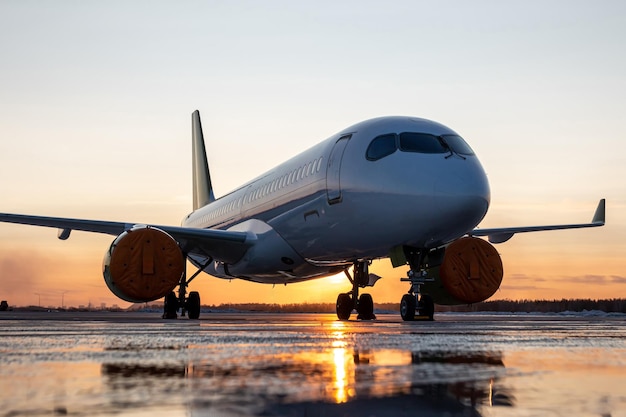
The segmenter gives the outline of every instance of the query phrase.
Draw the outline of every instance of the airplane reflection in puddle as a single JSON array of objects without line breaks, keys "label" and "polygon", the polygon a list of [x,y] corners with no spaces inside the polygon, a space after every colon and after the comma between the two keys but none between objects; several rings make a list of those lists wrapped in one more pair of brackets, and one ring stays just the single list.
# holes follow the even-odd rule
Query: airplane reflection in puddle
[{"label": "airplane reflection in puddle", "polygon": [[[503,375],[504,366],[499,354],[491,352],[469,354],[439,351],[431,352],[412,352],[397,350],[379,350],[351,352],[344,348],[333,348],[325,352],[303,352],[272,357],[247,358],[238,363],[211,363],[205,362],[176,365],[103,364],[102,373],[106,378],[109,390],[131,392],[135,398],[172,398],[172,393],[184,392],[182,402],[188,405],[195,415],[203,415],[201,410],[238,407],[240,414],[258,413],[260,407],[265,415],[279,415],[295,411],[322,411],[329,416],[348,410],[357,412],[363,407],[403,407],[419,405],[420,410],[442,410],[454,413],[471,408],[475,413],[478,406],[513,406],[513,396],[506,388],[498,386],[498,377]],[[146,405],[138,402],[137,407]]]},{"label": "airplane reflection in puddle", "polygon": [[378,407],[418,407],[422,412],[429,410],[455,413],[470,410],[476,414],[479,407],[495,405],[512,406],[515,399],[505,387],[498,386],[499,378],[504,377],[504,363],[499,352],[462,352],[440,351],[413,352],[399,349],[373,349],[360,351],[349,348],[346,334],[337,328],[326,351],[301,351],[271,355],[233,355],[229,360],[194,359],[187,363],[161,364],[111,363],[102,365],[102,373],[110,390],[135,390],[136,398],[162,398],[180,391],[179,400],[191,409],[193,415],[201,415],[210,408],[212,412],[223,407],[244,414],[285,415],[320,411],[329,416],[374,409]]}]

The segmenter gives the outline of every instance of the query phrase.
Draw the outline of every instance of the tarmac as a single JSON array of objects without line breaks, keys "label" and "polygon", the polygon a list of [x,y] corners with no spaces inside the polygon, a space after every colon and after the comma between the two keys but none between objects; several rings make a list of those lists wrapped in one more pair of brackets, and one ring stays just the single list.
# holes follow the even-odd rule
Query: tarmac
[{"label": "tarmac", "polygon": [[403,322],[397,314],[378,313],[375,321],[339,321],[331,314],[202,313],[200,320],[161,320],[159,312],[40,312],[0,311],[0,416],[271,416],[496,416],[561,415],[626,416],[626,316],[597,314],[544,315],[534,314],[439,314],[434,322]]}]

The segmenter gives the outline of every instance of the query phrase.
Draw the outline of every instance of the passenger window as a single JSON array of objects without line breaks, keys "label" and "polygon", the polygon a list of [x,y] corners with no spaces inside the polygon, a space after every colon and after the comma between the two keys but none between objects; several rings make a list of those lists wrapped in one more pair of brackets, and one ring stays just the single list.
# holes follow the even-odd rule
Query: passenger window
[{"label": "passenger window", "polygon": [[397,148],[396,143],[396,134],[386,134],[374,138],[368,147],[366,154],[366,159],[373,161],[380,159],[391,154],[395,152]]},{"label": "passenger window", "polygon": [[400,151],[434,154],[437,153],[443,153],[448,152],[438,137],[430,134],[409,132],[400,133]]},{"label": "passenger window", "polygon": [[453,151],[459,154],[464,155],[475,155],[472,149],[460,136],[456,135],[443,135],[442,137],[444,140],[450,147]]}]

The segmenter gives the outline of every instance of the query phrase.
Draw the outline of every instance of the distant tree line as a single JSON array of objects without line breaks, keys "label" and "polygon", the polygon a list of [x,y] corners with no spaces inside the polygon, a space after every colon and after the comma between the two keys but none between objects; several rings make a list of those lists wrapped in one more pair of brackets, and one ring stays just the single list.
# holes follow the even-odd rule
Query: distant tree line
[{"label": "distant tree line", "polygon": [[608,313],[626,313],[626,299],[602,299],[598,300],[588,299],[563,299],[559,300],[497,300],[478,303],[470,305],[452,306],[437,306],[437,311],[466,312],[521,312],[558,313],[568,311],[574,312],[591,311],[602,311]]},{"label": "distant tree line", "polygon": [[[488,301],[469,305],[447,306],[436,305],[436,312],[506,312],[549,313],[593,311],[600,311],[608,313],[626,313],[626,299],[602,299],[598,300],[588,299],[562,299],[560,300],[500,300]],[[336,313],[335,303],[291,303],[287,304],[267,303],[225,303],[217,305],[203,305],[204,309],[215,311],[286,313]],[[399,303],[375,303],[375,312],[398,312],[400,307]],[[142,304],[136,304],[128,309],[132,310],[141,309],[147,307],[155,309],[161,309],[163,304],[155,303],[149,306]]]},{"label": "distant tree line", "polygon": [[[603,299],[599,300],[587,299],[562,299],[560,300],[500,300],[488,301],[469,305],[449,306],[436,306],[436,312],[501,312],[556,313],[568,311],[574,312],[591,311],[602,311],[608,313],[626,313],[626,299]],[[252,303],[228,303],[218,305],[204,306],[208,309],[218,311],[239,311],[285,313],[335,313],[335,304],[328,303],[274,304]],[[375,303],[376,311],[392,312],[399,311],[399,303]]]},{"label": "distant tree line", "polygon": [[227,303],[225,304],[206,306],[208,309],[218,311],[241,311],[258,312],[281,313],[335,313],[335,304],[325,303],[304,303],[298,304],[294,303],[288,304],[279,304],[249,303]]}]

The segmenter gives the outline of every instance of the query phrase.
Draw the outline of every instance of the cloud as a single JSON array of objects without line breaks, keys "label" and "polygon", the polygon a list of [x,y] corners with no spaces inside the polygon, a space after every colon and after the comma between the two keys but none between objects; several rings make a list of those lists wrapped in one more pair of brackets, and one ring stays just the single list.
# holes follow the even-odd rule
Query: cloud
[{"label": "cloud", "polygon": [[505,275],[505,279],[510,280],[520,281],[523,280],[530,280],[534,282],[544,282],[548,281],[544,278],[542,278],[525,274],[517,273],[513,274]]},{"label": "cloud", "polygon": [[536,290],[540,290],[541,289],[535,286],[527,285],[526,286],[522,285],[517,286],[515,285],[503,285],[499,288],[502,290],[521,291],[527,291],[532,290],[532,291]]},{"label": "cloud", "polygon": [[589,274],[579,277],[574,277],[575,281],[573,282],[578,282],[590,284],[602,285],[606,285],[608,282],[607,277],[603,275],[596,275]]},{"label": "cloud", "polygon": [[559,278],[558,281],[563,282],[580,284],[584,284],[601,285],[599,286],[614,284],[626,284],[626,277],[619,276],[613,275],[609,276],[603,275],[598,275],[586,274],[588,275],[576,276],[572,276]]},{"label": "cloud", "polygon": [[577,283],[590,284],[600,285],[604,285],[608,284],[608,280],[607,280],[606,276],[598,275],[586,275],[578,277],[571,277],[565,281]]},{"label": "cloud", "polygon": [[626,277],[625,277],[613,275],[610,277],[612,283],[621,284],[626,284]]}]

